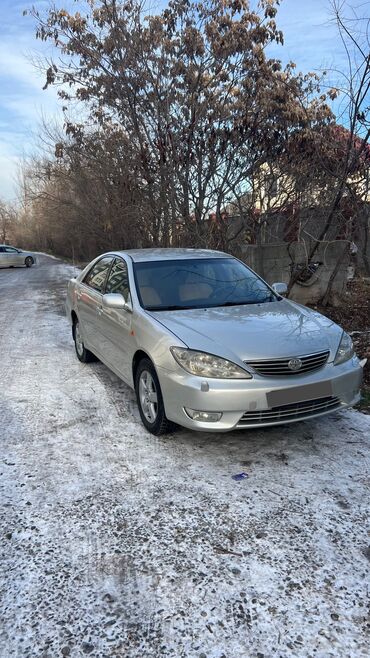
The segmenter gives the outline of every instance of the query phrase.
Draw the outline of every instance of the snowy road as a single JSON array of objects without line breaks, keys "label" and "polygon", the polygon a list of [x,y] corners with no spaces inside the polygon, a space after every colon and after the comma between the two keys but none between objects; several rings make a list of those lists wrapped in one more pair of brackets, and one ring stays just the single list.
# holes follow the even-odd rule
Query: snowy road
[{"label": "snowy road", "polygon": [[[73,268],[41,255],[37,268],[0,271],[0,405],[1,598],[0,657],[57,658],[61,656],[104,658],[184,657],[189,658],[368,657],[370,620],[368,604],[370,555],[369,506],[370,417],[354,411],[339,412],[328,418],[280,428],[218,435],[195,434],[182,430],[160,439],[146,433],[138,419],[133,393],[101,364],[83,365],[75,358],[69,327],[63,315],[64,288]],[[236,483],[231,476],[244,470],[249,478]]]}]

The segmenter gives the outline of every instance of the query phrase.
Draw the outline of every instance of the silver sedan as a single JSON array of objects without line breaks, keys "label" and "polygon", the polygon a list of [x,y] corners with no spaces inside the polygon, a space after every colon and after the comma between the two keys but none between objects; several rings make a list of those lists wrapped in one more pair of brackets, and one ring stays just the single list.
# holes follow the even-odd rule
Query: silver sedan
[{"label": "silver sedan", "polygon": [[286,284],[268,285],[242,262],[225,253],[207,250],[177,249],[144,249],[102,254],[87,266],[78,277],[69,281],[66,306],[79,361],[86,362],[98,358],[135,390],[142,422],[149,431],[157,435],[167,432],[173,423],[197,430],[224,431],[289,423],[322,415],[358,403],[363,369],[354,351],[351,339],[339,326],[320,314],[284,298]]},{"label": "silver sedan", "polygon": [[33,253],[23,251],[12,246],[3,244],[0,244],[0,267],[9,267],[22,266],[31,267],[36,261],[35,257]]}]

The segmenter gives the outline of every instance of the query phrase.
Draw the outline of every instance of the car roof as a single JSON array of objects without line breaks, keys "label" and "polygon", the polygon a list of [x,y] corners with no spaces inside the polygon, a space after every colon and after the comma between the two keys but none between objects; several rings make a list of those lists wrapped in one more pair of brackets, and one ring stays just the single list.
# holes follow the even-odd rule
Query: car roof
[{"label": "car roof", "polygon": [[193,258],[197,259],[208,258],[219,258],[230,257],[230,255],[220,251],[203,249],[179,248],[148,248],[144,249],[134,249],[123,251],[110,252],[120,256],[129,256],[135,262],[142,262],[155,261],[185,259]]}]

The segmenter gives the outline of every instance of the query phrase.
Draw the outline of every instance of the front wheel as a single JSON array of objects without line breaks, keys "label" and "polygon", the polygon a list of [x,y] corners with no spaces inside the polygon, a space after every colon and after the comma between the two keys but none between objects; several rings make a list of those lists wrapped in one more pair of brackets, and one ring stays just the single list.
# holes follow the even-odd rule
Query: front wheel
[{"label": "front wheel", "polygon": [[75,346],[76,354],[79,360],[83,363],[88,363],[96,360],[95,355],[87,349],[85,348],[80,329],[79,321],[75,320],[73,327],[73,337]]},{"label": "front wheel", "polygon": [[172,429],[173,425],[166,417],[161,390],[157,374],[153,365],[149,359],[144,359],[140,362],[135,375],[135,389],[141,420],[148,431],[157,436],[167,433]]},{"label": "front wheel", "polygon": [[25,264],[27,268],[31,267],[34,263],[34,259],[30,256],[25,259]]}]

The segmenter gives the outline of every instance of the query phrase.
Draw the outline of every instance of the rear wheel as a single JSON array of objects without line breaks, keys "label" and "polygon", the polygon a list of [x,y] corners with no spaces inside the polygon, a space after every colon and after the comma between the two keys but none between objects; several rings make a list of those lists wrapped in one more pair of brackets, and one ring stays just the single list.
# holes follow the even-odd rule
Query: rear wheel
[{"label": "rear wheel", "polygon": [[135,389],[141,420],[148,431],[157,436],[163,434],[167,433],[173,429],[173,424],[166,418],[162,395],[157,374],[153,365],[149,359],[143,359],[139,364],[135,374]]},{"label": "rear wheel", "polygon": [[30,256],[25,259],[25,264],[27,268],[31,267],[34,263],[34,259]]},{"label": "rear wheel", "polygon": [[73,337],[75,345],[76,354],[79,360],[83,363],[88,363],[96,360],[95,355],[87,349],[85,348],[81,333],[78,319],[76,319],[73,325]]}]

